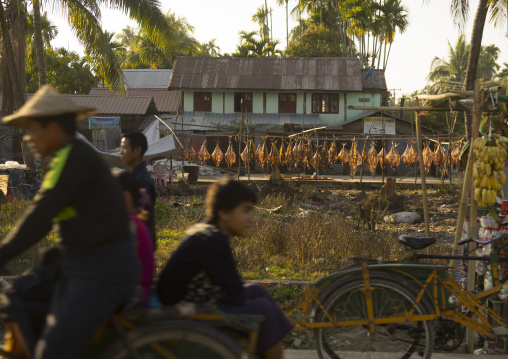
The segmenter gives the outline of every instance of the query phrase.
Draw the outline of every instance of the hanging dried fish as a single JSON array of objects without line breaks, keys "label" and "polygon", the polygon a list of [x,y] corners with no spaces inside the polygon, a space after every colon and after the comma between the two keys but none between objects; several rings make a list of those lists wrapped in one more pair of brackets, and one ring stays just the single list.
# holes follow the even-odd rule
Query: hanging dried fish
[{"label": "hanging dried fish", "polygon": [[320,168],[326,169],[327,168],[331,168],[330,164],[329,166],[328,153],[328,149],[326,141],[324,141],[321,151],[322,162],[322,166]]},{"label": "hanging dried fish", "polygon": [[257,154],[257,159],[258,165],[259,165],[263,168],[267,167],[269,164],[269,157],[268,150],[266,144],[266,139],[264,139],[262,145],[261,143],[258,147]]},{"label": "hanging dried fish", "polygon": [[295,162],[295,154],[293,151],[292,145],[293,145],[292,141],[290,139],[290,141],[288,144],[285,155],[285,160],[284,162],[289,169]]},{"label": "hanging dried fish", "polygon": [[357,141],[353,138],[350,152],[349,153],[349,158],[350,172],[351,178],[354,178],[357,169],[362,163],[362,159],[357,147]]},{"label": "hanging dried fish", "polygon": [[298,166],[302,166],[307,164],[306,149],[306,148],[303,138],[302,140],[301,138],[297,140],[295,144],[293,153],[295,157],[296,163]]},{"label": "hanging dried fish", "polygon": [[345,148],[346,144],[344,143],[343,142],[343,147],[339,153],[337,157],[338,157],[338,159],[342,164],[343,165],[348,162],[349,162],[349,153],[347,149]]},{"label": "hanging dried fish", "polygon": [[457,169],[458,165],[459,165],[461,152],[461,145],[460,141],[456,141],[458,142],[455,142],[453,149],[451,153],[451,163],[452,169]]},{"label": "hanging dried fish", "polygon": [[445,166],[447,158],[446,152],[443,148],[440,141],[439,140],[437,148],[435,149],[433,157],[433,161],[437,168],[438,168],[442,173],[445,168]]},{"label": "hanging dried fish", "polygon": [[390,150],[386,156],[386,158],[390,164],[390,165],[395,172],[400,164],[401,157],[396,149],[397,145],[392,140],[392,146]]},{"label": "hanging dried fish", "polygon": [[389,162],[385,153],[385,149],[383,147],[380,152],[378,154],[378,162],[379,164],[382,168],[385,173],[386,171],[386,169]]},{"label": "hanging dried fish", "polygon": [[322,153],[321,149],[317,148],[310,162],[311,167],[316,170],[320,168],[323,168],[323,160]]},{"label": "hanging dried fish", "polygon": [[427,175],[430,171],[430,170],[433,160],[434,155],[432,151],[429,146],[429,142],[427,142],[425,149],[424,149],[422,154],[423,156],[424,165]]},{"label": "hanging dried fish", "polygon": [[311,162],[314,156],[314,153],[313,144],[310,138],[308,140],[307,138],[306,155],[307,163],[308,165],[313,167]]},{"label": "hanging dried fish", "polygon": [[371,147],[368,153],[367,158],[367,165],[372,175],[375,176],[378,163],[378,155],[377,151],[375,147],[376,146],[375,142],[371,142]]},{"label": "hanging dried fish", "polygon": [[408,143],[406,149],[401,157],[401,158],[403,162],[406,166],[408,168],[413,169],[418,161],[418,155],[414,147],[412,142]]},{"label": "hanging dried fish", "polygon": [[256,148],[253,139],[249,140],[241,154],[241,158],[245,165],[247,167],[249,163],[254,164],[256,160]]},{"label": "hanging dried fish", "polygon": [[329,167],[332,168],[334,163],[338,160],[338,154],[335,141],[334,139],[332,142],[331,140],[331,145],[328,154],[328,159]]},{"label": "hanging dried fish", "polygon": [[210,159],[210,155],[207,149],[206,142],[208,141],[205,139],[197,155],[198,159],[201,163],[203,165]]},{"label": "hanging dried fish", "polygon": [[194,160],[196,156],[196,153],[194,149],[190,143],[189,142],[189,146],[184,150],[183,155],[184,159],[189,162]]},{"label": "hanging dried fish", "polygon": [[281,144],[279,153],[280,159],[280,164],[285,163],[285,153],[286,151],[284,145],[284,141],[282,137],[281,140]]},{"label": "hanging dried fish", "polygon": [[273,141],[271,146],[271,150],[269,156],[269,161],[272,167],[272,168],[277,167],[279,166],[281,162],[280,159],[280,155],[278,149],[276,148],[275,141]]},{"label": "hanging dried fish", "polygon": [[236,163],[236,155],[234,151],[233,150],[231,139],[231,136],[229,136],[229,145],[227,150],[225,154],[225,161],[229,167]]},{"label": "hanging dried fish", "polygon": [[217,140],[217,144],[211,156],[217,167],[219,167],[224,158],[224,154],[220,148],[218,141]]}]

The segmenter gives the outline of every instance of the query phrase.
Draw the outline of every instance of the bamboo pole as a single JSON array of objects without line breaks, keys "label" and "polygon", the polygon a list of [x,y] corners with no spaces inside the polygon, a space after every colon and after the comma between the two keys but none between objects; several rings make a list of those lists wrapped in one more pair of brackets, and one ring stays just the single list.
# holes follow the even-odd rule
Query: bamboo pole
[{"label": "bamboo pole", "polygon": [[[464,177],[462,193],[461,200],[459,208],[459,213],[457,222],[457,226],[454,243],[453,247],[452,254],[456,256],[459,248],[458,243],[460,241],[463,228],[463,224],[467,208],[467,204],[468,196],[472,180],[473,158],[473,144],[471,139],[467,164],[465,173]],[[473,105],[475,109],[479,107],[479,99],[475,98]],[[452,259],[450,264],[452,268],[456,268],[456,260]],[[473,124],[475,129],[477,118],[477,116],[473,116]],[[478,109],[478,113],[480,113],[481,109]],[[475,135],[473,132],[473,136]],[[476,89],[476,83],[475,86]]]},{"label": "bamboo pole", "polygon": [[[474,151],[472,151],[474,141],[478,136],[482,104],[482,94],[480,88],[480,83],[476,79],[474,87],[474,93],[475,93],[473,105],[473,122],[472,127],[473,129],[471,141],[471,150],[469,155],[471,156],[471,164],[474,164]],[[474,198],[474,185],[471,185],[470,194],[470,237],[476,237],[477,229],[477,204]],[[476,271],[476,261],[469,261],[468,266],[468,281],[467,283],[469,291],[474,291],[475,287]],[[468,327],[466,330],[466,349],[468,353],[473,353],[474,349],[474,331]],[[470,242],[468,248],[468,253],[476,247],[476,243]],[[471,183],[474,181],[470,178]],[[455,265],[451,268],[454,269]]]},{"label": "bamboo pole", "polygon": [[[421,126],[421,119],[419,114],[417,111],[416,116],[416,123],[417,141],[419,161],[420,175],[422,190],[422,199],[424,212],[425,232],[426,236],[430,237],[429,219],[427,199],[427,193],[426,182],[425,178],[426,174],[424,166],[423,155],[422,131]],[[415,97],[415,103],[418,104],[419,100]]]}]

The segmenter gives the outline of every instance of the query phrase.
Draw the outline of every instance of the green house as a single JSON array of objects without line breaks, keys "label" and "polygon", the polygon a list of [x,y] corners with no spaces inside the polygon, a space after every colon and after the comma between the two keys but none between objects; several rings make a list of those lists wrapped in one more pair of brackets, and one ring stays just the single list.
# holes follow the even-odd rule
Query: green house
[{"label": "green house", "polygon": [[382,96],[387,93],[384,71],[380,70],[369,71],[361,69],[359,59],[353,58],[231,58],[209,57],[178,57],[175,62],[168,89],[182,92],[183,119],[193,121],[192,130],[209,130],[214,126],[221,126],[245,116],[258,125],[264,125],[268,127],[281,126],[285,124],[302,125],[309,128],[315,125],[325,125],[329,127],[338,127],[362,117],[362,111],[348,109],[348,105],[380,106]]}]

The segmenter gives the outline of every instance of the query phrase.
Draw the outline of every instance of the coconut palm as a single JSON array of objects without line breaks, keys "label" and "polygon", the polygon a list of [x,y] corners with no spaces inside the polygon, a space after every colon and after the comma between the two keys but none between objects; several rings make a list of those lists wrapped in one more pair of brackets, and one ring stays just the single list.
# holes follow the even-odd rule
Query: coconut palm
[{"label": "coconut palm", "polygon": [[260,6],[252,16],[252,21],[260,26],[259,36],[264,37],[270,38],[270,32],[268,24],[268,11],[262,6]]},{"label": "coconut palm", "polygon": [[[45,11],[41,18],[42,40],[44,48],[51,47],[51,41],[55,39],[58,34],[58,29],[49,19]],[[31,16],[27,16],[26,43],[27,41],[27,53],[30,54],[35,48],[34,24],[33,15]]]},{"label": "coconut palm", "polygon": [[216,39],[214,38],[209,41],[209,42],[201,44],[201,50],[200,55],[215,57],[221,56],[220,55],[220,48],[216,43]]},{"label": "coconut palm", "polygon": [[244,57],[274,57],[278,54],[280,54],[280,50],[276,50],[276,46],[280,43],[277,41],[273,41],[266,37],[259,39],[256,38],[256,32],[250,32],[240,31],[240,43],[237,47],[237,51],[233,56]]},{"label": "coconut palm", "polygon": [[46,69],[44,48],[43,39],[43,35],[41,15],[40,8],[40,0],[32,0],[33,16],[33,35],[36,52],[37,63],[39,71],[39,87],[46,85]]},{"label": "coconut palm", "polygon": [[60,0],[59,4],[71,28],[76,36],[83,45],[94,67],[105,81],[106,85],[114,89],[125,89],[125,80],[120,65],[110,44],[101,27],[101,18],[100,6],[106,6],[120,10],[139,23],[145,34],[155,44],[160,48],[169,53],[175,40],[175,34],[160,9],[158,0]]}]

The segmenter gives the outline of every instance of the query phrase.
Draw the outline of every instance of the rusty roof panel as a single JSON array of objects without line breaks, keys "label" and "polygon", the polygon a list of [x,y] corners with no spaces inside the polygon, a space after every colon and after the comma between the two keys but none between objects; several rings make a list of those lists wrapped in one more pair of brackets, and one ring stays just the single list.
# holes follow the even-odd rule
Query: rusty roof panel
[{"label": "rusty roof panel", "polygon": [[383,91],[386,87],[384,76],[379,76],[379,80],[367,82],[362,81],[362,72],[359,60],[355,58],[227,58],[194,57],[177,57],[168,89],[209,90],[223,90],[227,91],[244,90],[276,91],[285,90],[338,91],[363,91],[362,85],[368,85],[370,90]]},{"label": "rusty roof panel", "polygon": [[[168,91],[167,88],[162,89],[156,88],[128,88],[125,98],[136,97],[152,97],[159,112],[169,113],[173,113],[177,112],[181,97],[181,91]],[[89,95],[96,96],[110,96],[121,98],[117,93],[112,92],[107,88],[91,88]]]},{"label": "rusty roof panel", "polygon": [[367,75],[368,70],[361,70],[361,79],[363,88],[373,91],[380,91],[382,92],[387,91],[386,81],[385,78],[385,74],[383,70],[375,70],[369,78],[365,80],[365,76]]},{"label": "rusty roof panel", "polygon": [[114,96],[103,96],[81,95],[71,95],[71,101],[79,105],[95,107],[99,109],[99,114],[142,114],[146,114],[151,102],[153,101],[152,97],[131,97],[121,98]]}]

